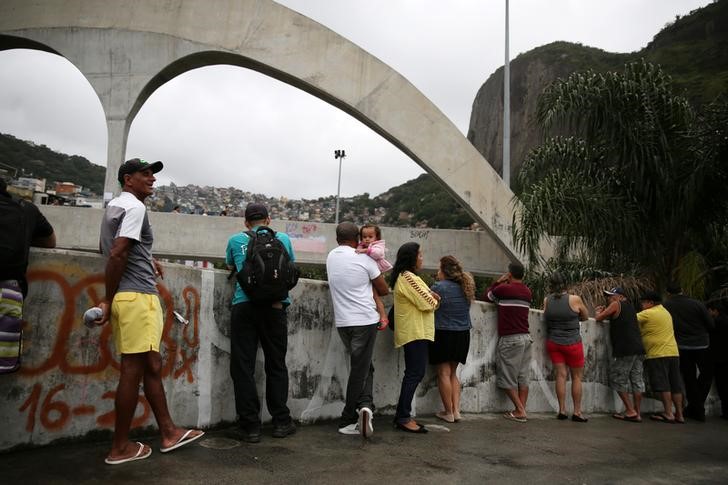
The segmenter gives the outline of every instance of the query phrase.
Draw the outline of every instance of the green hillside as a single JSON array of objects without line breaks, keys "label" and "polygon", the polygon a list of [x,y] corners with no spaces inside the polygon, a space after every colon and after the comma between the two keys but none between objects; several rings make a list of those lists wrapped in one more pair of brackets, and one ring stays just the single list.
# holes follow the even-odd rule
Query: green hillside
[{"label": "green hillside", "polygon": [[105,175],[105,167],[93,164],[83,157],[75,155],[68,155],[57,152],[44,145],[37,145],[33,143],[18,139],[10,135],[0,133],[0,163],[16,168],[18,176],[26,176],[46,179],[46,183],[52,186],[52,182],[71,182],[89,189],[97,194],[102,194]]},{"label": "green hillside", "polygon": [[710,102],[728,90],[728,0],[721,0],[694,11],[689,15],[679,18],[661,30],[645,48],[631,57],[634,58],[643,57],[648,61],[659,64],[672,76],[677,92],[682,94],[692,101],[695,106],[700,106]]}]

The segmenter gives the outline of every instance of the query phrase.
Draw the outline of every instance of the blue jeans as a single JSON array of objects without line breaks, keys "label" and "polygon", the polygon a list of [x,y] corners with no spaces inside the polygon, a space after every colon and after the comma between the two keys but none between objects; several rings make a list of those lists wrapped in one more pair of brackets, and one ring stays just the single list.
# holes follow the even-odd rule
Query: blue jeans
[{"label": "blue jeans", "polygon": [[398,402],[395,418],[396,423],[404,424],[410,421],[412,402],[417,386],[421,381],[425,374],[428,358],[428,340],[415,340],[404,345],[405,366],[405,370],[401,386],[400,396]]}]

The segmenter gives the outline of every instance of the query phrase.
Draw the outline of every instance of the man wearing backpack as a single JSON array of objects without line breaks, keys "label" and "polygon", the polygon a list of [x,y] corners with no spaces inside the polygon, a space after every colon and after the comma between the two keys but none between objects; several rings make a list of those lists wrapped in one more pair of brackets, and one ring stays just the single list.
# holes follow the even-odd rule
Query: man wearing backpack
[{"label": "man wearing backpack", "polygon": [[22,341],[22,317],[23,301],[27,293],[26,273],[30,246],[53,248],[56,244],[54,230],[36,206],[28,202],[14,200],[6,190],[6,182],[0,177],[0,333],[4,335],[2,339],[4,352],[0,359],[0,374],[15,372],[20,368]]},{"label": "man wearing backpack", "polygon": [[[255,377],[255,367],[258,344],[262,346],[265,362],[266,386],[266,403],[273,422],[272,437],[284,438],[295,433],[296,429],[287,406],[288,390],[288,371],[285,360],[287,349],[287,321],[286,310],[290,302],[287,292],[280,289],[272,278],[279,276],[277,269],[293,262],[295,258],[290,239],[287,234],[274,231],[268,227],[270,220],[267,208],[260,203],[249,203],[245,211],[245,225],[248,230],[234,234],[229,239],[226,251],[226,264],[237,271],[238,277],[232,302],[231,319],[231,356],[230,371],[234,386],[236,412],[239,416],[240,436],[244,442],[257,443],[261,438],[260,402],[258,398]],[[265,266],[265,261],[278,260],[275,270]],[[257,257],[253,254],[267,250],[266,257]],[[282,245],[286,254],[280,254]],[[247,290],[241,288],[241,281]]]}]

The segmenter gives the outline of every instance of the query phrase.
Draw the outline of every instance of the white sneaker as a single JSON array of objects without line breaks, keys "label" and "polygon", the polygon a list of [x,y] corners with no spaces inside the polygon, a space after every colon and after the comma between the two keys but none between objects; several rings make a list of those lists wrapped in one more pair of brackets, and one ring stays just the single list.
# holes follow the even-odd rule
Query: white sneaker
[{"label": "white sneaker", "polygon": [[373,424],[373,414],[370,408],[366,407],[362,407],[359,411],[358,429],[364,439],[365,438],[372,436],[374,431]]},{"label": "white sneaker", "polygon": [[338,432],[345,435],[358,435],[359,433],[359,428],[358,423],[353,423],[346,426],[342,427],[338,429]]}]

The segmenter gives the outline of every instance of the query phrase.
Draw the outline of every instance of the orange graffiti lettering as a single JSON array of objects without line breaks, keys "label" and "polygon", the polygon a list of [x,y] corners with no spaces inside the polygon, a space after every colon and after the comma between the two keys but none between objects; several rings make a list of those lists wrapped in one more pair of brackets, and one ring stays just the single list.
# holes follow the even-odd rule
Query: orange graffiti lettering
[{"label": "orange graffiti lettering", "polygon": [[[138,416],[133,419],[131,425],[131,429],[143,426],[147,421],[151,413],[151,408],[147,400],[143,395],[139,395],[139,403],[141,403],[143,411],[141,416]],[[115,419],[115,411],[113,410],[102,415],[98,416],[96,421],[99,426],[104,427],[113,427]],[[102,395],[102,399],[109,399],[114,400],[116,393],[115,391],[107,391]]]}]

